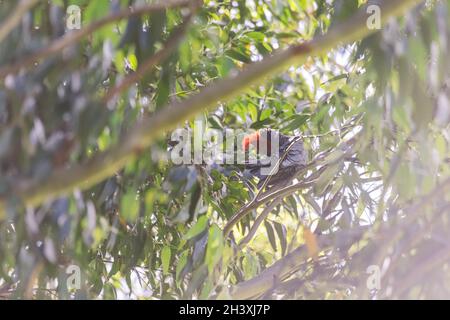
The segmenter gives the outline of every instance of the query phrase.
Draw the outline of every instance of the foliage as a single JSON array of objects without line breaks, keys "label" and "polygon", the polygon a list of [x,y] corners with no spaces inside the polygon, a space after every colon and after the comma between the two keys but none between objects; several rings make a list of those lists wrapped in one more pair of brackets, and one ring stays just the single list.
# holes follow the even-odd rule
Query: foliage
[{"label": "foliage", "polygon": [[[418,5],[371,35],[310,57],[252,85],[232,99],[214,99],[214,106],[177,126],[192,129],[197,125],[220,130],[273,128],[290,135],[302,134],[310,156],[308,167],[300,173],[294,185],[280,191],[271,198],[259,198],[252,202],[257,191],[241,177],[240,165],[175,165],[169,160],[171,131],[160,132],[149,148],[128,148],[126,134],[139,132],[136,123],[167,110],[167,105],[179,105],[211,86],[221,92],[221,79],[245,72],[247,65],[267,61],[272,55],[336,30],[340,23],[349,22],[358,10],[364,10],[365,1],[349,0],[198,1],[180,1],[172,7],[144,12],[113,20],[70,42],[64,49],[51,51],[52,44],[77,32],[66,29],[65,10],[71,3],[81,7],[83,29],[115,13],[128,11],[128,6],[144,6],[152,1],[71,1],[39,1],[20,16],[19,23],[0,41],[0,211],[4,211],[0,224],[0,295],[9,298],[149,298],[156,299],[279,298],[312,299],[378,298],[441,298],[449,296],[449,218],[445,215],[450,204],[449,130],[450,112],[449,92],[450,1],[429,1]],[[105,169],[116,155],[121,168],[97,184],[96,171],[85,169],[99,156]],[[72,187],[58,173],[75,168],[91,177]],[[80,289],[68,287],[66,268],[72,264],[80,267],[82,278]],[[382,276],[379,291],[367,286],[369,266],[379,266]],[[229,237],[221,231],[233,215],[251,204]],[[17,2],[0,0],[0,21],[6,21],[15,11]],[[279,199],[256,230],[255,222],[272,199]],[[121,153],[102,153],[120,145]],[[240,243],[254,227],[254,236]],[[333,34],[337,44],[345,34]]]}]

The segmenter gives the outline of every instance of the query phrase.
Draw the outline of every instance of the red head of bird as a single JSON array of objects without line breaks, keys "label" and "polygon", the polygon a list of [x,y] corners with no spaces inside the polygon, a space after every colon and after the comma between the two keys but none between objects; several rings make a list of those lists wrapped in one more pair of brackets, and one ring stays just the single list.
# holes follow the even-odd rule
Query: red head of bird
[{"label": "red head of bird", "polygon": [[256,145],[257,147],[260,137],[260,133],[261,132],[257,131],[253,133],[245,136],[242,142],[242,148],[244,152],[247,152],[249,149],[251,144],[252,145]]},{"label": "red head of bird", "polygon": [[278,145],[274,139],[279,139],[280,135],[277,132],[270,129],[261,129],[256,132],[248,135],[244,137],[242,144],[242,148],[244,152],[249,151],[250,145],[256,146],[256,151],[259,155],[259,153],[270,156],[272,152],[271,148],[273,144],[275,148]]}]

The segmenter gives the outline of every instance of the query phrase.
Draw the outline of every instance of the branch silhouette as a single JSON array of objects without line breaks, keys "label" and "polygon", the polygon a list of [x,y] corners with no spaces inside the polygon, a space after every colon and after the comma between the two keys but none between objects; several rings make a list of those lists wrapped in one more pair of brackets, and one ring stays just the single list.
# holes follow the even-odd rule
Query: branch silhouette
[{"label": "branch silhouette", "polygon": [[[115,21],[125,19],[134,16],[157,12],[176,7],[184,7],[190,5],[192,2],[188,0],[168,0],[170,1],[161,2],[124,9],[104,17],[79,30],[66,33],[63,37],[59,38],[40,50],[7,65],[0,66],[0,78],[4,78],[7,74],[15,73],[21,69],[28,67],[40,60],[53,56],[67,47],[74,44],[95,31]],[[0,42],[2,34],[0,31]]]},{"label": "branch silhouette", "polygon": [[40,1],[38,0],[21,0],[16,7],[9,17],[0,26],[0,42],[2,42],[8,35],[20,22],[25,13],[29,10]]},{"label": "branch silhouette", "polygon": [[[327,52],[338,45],[360,40],[377,31],[367,28],[366,22],[368,17],[366,7],[362,7],[353,17],[337,25],[325,35],[320,35],[311,40],[280,51],[258,62],[249,65],[242,71],[213,83],[199,92],[182,101],[172,103],[151,116],[142,118],[129,133],[122,137],[118,144],[103,152],[96,155],[86,162],[55,170],[45,181],[35,182],[24,182],[10,192],[17,198],[21,200],[24,205],[32,207],[70,192],[76,189],[85,189],[92,186],[117,172],[145,148],[149,146],[166,131],[174,128],[181,122],[192,118],[200,111],[214,107],[220,101],[227,101],[236,96],[252,85],[261,82],[265,78],[275,74],[293,64],[304,64],[309,57],[318,56]],[[421,1],[415,0],[389,0],[380,2],[381,16],[382,23],[393,17],[400,15]],[[50,47],[48,52],[39,54],[38,58],[59,51],[65,46],[75,41],[69,37]],[[172,0],[162,4],[155,5],[152,10],[166,8],[170,4],[180,5],[188,2]],[[7,202],[6,197],[0,199],[0,219],[4,219]],[[116,16],[104,18],[101,23],[105,24],[123,17],[116,13]],[[71,36],[77,39],[85,35],[86,30]],[[0,72],[0,77],[5,74],[3,68]],[[133,12],[127,12],[126,16],[130,16]]]}]

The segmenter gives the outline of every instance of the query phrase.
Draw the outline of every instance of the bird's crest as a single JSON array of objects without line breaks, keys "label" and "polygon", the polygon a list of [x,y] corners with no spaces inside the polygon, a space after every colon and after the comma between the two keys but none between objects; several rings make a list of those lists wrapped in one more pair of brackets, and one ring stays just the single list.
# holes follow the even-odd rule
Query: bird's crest
[{"label": "bird's crest", "polygon": [[243,141],[242,142],[242,148],[244,151],[248,151],[251,144],[258,143],[260,138],[260,133],[261,132],[257,131],[244,137]]}]

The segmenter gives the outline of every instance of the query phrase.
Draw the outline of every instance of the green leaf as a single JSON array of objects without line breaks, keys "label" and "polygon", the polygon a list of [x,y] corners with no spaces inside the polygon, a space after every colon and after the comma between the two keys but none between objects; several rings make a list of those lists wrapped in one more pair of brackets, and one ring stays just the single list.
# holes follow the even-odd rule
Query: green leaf
[{"label": "green leaf", "polygon": [[84,9],[83,14],[82,16],[85,21],[85,23],[89,23],[105,15],[109,10],[109,5],[108,1],[90,1],[88,6]]},{"label": "green leaf", "polygon": [[198,235],[206,228],[208,223],[208,219],[206,215],[202,215],[197,221],[189,230],[183,237],[184,240],[187,240],[192,238]]},{"label": "green leaf", "polygon": [[171,256],[171,250],[169,246],[164,246],[161,252],[161,260],[163,271],[164,274],[167,275],[169,271],[170,262]]},{"label": "green leaf", "polygon": [[295,115],[293,118],[293,119],[288,125],[283,128],[283,130],[290,131],[292,131],[298,129],[303,125],[304,125],[309,118],[309,115]]},{"label": "green leaf", "polygon": [[411,37],[409,41],[409,45],[408,56],[413,63],[421,79],[423,80],[426,78],[427,62],[427,52],[421,37]]},{"label": "green leaf", "polygon": [[446,156],[447,152],[447,143],[443,135],[442,134],[438,134],[435,140],[436,151],[437,150],[439,154],[439,155],[442,159]]},{"label": "green leaf", "polygon": [[131,53],[127,56],[128,64],[129,62],[129,67],[134,71],[136,71],[138,66],[138,61],[136,55],[132,53]]},{"label": "green leaf", "polygon": [[121,210],[120,212],[121,216],[129,222],[131,222],[135,221],[138,215],[139,211],[139,200],[137,199],[137,195],[135,191],[136,190],[130,190],[122,197],[121,202],[121,207],[120,205]]},{"label": "green leaf", "polygon": [[118,50],[114,56],[114,63],[118,72],[123,74],[125,71],[125,56],[122,51]]},{"label": "green leaf", "polygon": [[329,165],[322,173],[317,180],[316,184],[314,186],[314,190],[316,195],[323,195],[323,194],[327,188],[332,182],[337,175],[341,167],[341,162],[332,165]]},{"label": "green leaf", "polygon": [[217,59],[216,67],[220,76],[222,77],[226,77],[233,68],[235,68],[235,64],[234,64],[233,60],[225,56],[224,56]]},{"label": "green leaf", "polygon": [[224,246],[222,230],[215,224],[210,227],[209,231],[207,248],[205,260],[209,273],[211,274],[216,265],[220,260],[222,256]]},{"label": "green leaf", "polygon": [[231,58],[242,62],[245,63],[250,63],[251,61],[250,56],[242,51],[237,49],[229,49],[225,54]]},{"label": "green leaf", "polygon": [[412,172],[411,171],[408,165],[404,163],[400,164],[400,165],[396,174],[396,180],[398,191],[403,198],[405,199],[409,199],[414,195],[416,187],[416,178]]},{"label": "green leaf", "polygon": [[264,220],[264,224],[267,232],[268,239],[272,247],[275,252],[277,251],[277,247],[275,238],[273,229],[270,223],[271,222],[265,221]]},{"label": "green leaf", "polygon": [[316,214],[321,214],[321,209],[317,202],[312,198],[310,194],[305,194],[302,196],[307,203],[315,210]]},{"label": "green leaf", "polygon": [[170,91],[170,77],[169,66],[165,65],[163,68],[160,80],[158,84],[158,89],[156,99],[156,105],[158,108],[164,105],[168,102]]},{"label": "green leaf", "polygon": [[180,275],[188,260],[188,256],[189,250],[188,252],[187,250],[183,252],[179,258],[176,267],[176,281],[178,282],[182,280],[181,278],[180,280]]},{"label": "green leaf", "polygon": [[247,36],[251,38],[260,42],[264,41],[265,37],[265,34],[261,32],[254,31],[244,34]]},{"label": "green leaf", "polygon": [[286,253],[287,245],[287,231],[285,226],[277,222],[273,222],[273,224],[277,233],[279,239],[282,252],[283,257]]}]

